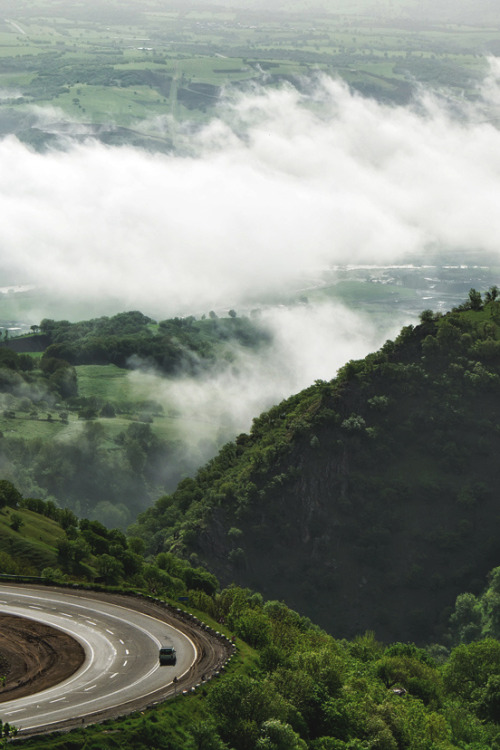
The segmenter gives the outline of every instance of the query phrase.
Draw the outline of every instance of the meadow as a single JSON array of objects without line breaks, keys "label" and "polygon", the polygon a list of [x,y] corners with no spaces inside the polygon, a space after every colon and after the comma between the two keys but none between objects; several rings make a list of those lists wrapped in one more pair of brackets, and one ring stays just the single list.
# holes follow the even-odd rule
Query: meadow
[{"label": "meadow", "polygon": [[242,89],[252,83],[275,85],[289,80],[299,87],[304,80],[320,73],[341,77],[356,90],[384,101],[407,102],[416,82],[453,91],[457,96],[472,95],[486,67],[485,56],[500,49],[500,30],[470,22],[459,24],[410,10],[412,3],[400,3],[396,10],[388,3],[379,3],[377,12],[366,2],[352,4],[336,3],[335,12],[319,5],[313,9],[299,2],[267,12],[243,7],[235,1],[231,8],[194,2],[189,6],[153,0],[140,10],[130,2],[80,5],[73,1],[62,5],[43,0],[37,4],[17,3],[15,18],[6,7],[0,26],[0,132],[14,126],[21,137],[40,146],[29,120],[32,105],[55,107],[53,127],[66,118],[95,128],[104,125],[107,139],[115,142],[141,140],[156,148],[171,148],[170,134],[158,133],[158,118],[168,115],[178,120],[199,120],[210,116],[222,90]]}]

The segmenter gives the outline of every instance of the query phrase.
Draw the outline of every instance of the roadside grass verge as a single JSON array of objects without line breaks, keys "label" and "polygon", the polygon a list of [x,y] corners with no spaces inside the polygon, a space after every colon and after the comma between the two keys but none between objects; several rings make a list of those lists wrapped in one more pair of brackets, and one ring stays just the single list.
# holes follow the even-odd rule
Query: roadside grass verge
[{"label": "roadside grass verge", "polygon": [[[0,548],[14,558],[40,571],[45,567],[54,566],[57,560],[56,547],[57,542],[65,537],[65,532],[56,522],[25,509],[14,509],[6,507],[0,511]],[[19,516],[22,522],[18,531],[14,531],[11,527],[13,514]]]}]

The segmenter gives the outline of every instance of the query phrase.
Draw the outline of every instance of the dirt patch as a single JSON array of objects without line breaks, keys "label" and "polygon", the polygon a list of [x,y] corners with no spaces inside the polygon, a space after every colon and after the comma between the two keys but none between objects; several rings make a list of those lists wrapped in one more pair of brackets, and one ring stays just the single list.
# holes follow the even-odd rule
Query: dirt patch
[{"label": "dirt patch", "polygon": [[0,613],[0,674],[6,677],[2,685],[0,681],[0,703],[8,700],[15,699],[38,692],[58,683],[72,675],[83,663],[85,656],[82,646],[74,639],[60,630],[27,618]]}]

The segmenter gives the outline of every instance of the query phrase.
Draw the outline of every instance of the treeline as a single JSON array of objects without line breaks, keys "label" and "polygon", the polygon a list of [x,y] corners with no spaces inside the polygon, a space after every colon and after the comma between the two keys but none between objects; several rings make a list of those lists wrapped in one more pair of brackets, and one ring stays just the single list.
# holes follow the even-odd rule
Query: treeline
[{"label": "treeline", "polygon": [[[39,570],[33,562],[30,572],[60,583],[71,581],[133,587],[154,595],[187,596],[190,591],[198,591],[210,596],[215,594],[218,584],[216,578],[205,569],[194,567],[188,562],[163,553],[155,557],[144,557],[145,546],[141,538],[127,537],[119,528],[109,529],[98,521],[79,518],[67,508],[59,508],[53,502],[35,498],[24,498],[15,486],[7,480],[0,480],[0,512],[7,507],[16,510],[26,509],[55,521],[65,533],[56,543],[57,565]],[[8,553],[3,552],[0,558],[0,573],[18,573],[20,567],[14,559],[10,560]],[[15,521],[9,525],[18,533],[23,525],[22,517],[13,515]],[[26,559],[22,567],[26,571]]]},{"label": "treeline", "polygon": [[35,401],[44,401],[71,397],[77,395],[77,380],[75,368],[66,361],[50,357],[43,358],[38,364],[29,354],[19,354],[5,346],[0,349],[0,393],[8,393],[20,398],[27,397]]},{"label": "treeline", "polygon": [[45,319],[41,321],[40,329],[50,343],[44,354],[44,358],[62,360],[74,365],[81,364],[114,364],[120,367],[148,366],[156,368],[169,375],[185,372],[197,374],[216,364],[221,351],[229,344],[253,348],[269,343],[270,337],[263,327],[246,317],[239,318],[233,310],[227,318],[220,318],[213,312],[197,321],[193,316],[166,320],[155,325],[151,319],[139,312],[131,312],[75,323]]},{"label": "treeline", "polygon": [[235,581],[286,601],[334,633],[345,636],[370,627],[387,641],[401,636],[419,641],[444,636],[447,610],[462,590],[476,592],[477,583],[498,560],[498,521],[496,491],[499,479],[500,435],[496,418],[500,388],[500,301],[495,287],[483,296],[473,289],[463,306],[443,315],[424,310],[419,326],[406,326],[396,339],[362,360],[348,362],[331,382],[321,381],[256,418],[250,434],[241,434],[191,479],[183,480],[173,494],[164,497],[138,519],[133,531],[144,538],[151,552],[169,551],[192,556],[215,572],[223,584]]}]

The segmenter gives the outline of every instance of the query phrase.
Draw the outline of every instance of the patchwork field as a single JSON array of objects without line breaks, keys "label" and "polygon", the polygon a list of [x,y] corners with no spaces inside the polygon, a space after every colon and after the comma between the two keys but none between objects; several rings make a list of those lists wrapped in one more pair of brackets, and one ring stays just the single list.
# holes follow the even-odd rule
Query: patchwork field
[{"label": "patchwork field", "polygon": [[[386,101],[407,101],[416,81],[472,96],[486,65],[485,57],[500,50],[500,29],[484,25],[463,7],[441,18],[427,2],[378,3],[376,12],[370,2],[336,3],[334,9],[320,3],[313,8],[303,2],[279,4],[270,12],[253,5],[251,9],[234,0],[230,8],[202,2],[185,3],[152,1],[139,7],[130,2],[78,3],[73,0],[63,4],[44,0],[37,3],[17,2],[15,10],[5,1],[0,3],[0,132],[14,132],[37,147],[61,131],[65,119],[81,124],[82,136],[93,130],[105,141],[143,143],[155,148],[172,147],[168,116],[196,121],[208,117],[223,90],[245,87],[249,81],[271,86],[290,79],[298,86],[304,79],[322,72],[343,78],[358,91]],[[40,125],[32,105],[54,107],[53,122]],[[493,19],[476,14],[484,24]]]}]

